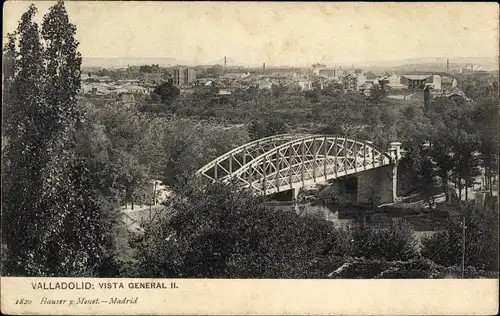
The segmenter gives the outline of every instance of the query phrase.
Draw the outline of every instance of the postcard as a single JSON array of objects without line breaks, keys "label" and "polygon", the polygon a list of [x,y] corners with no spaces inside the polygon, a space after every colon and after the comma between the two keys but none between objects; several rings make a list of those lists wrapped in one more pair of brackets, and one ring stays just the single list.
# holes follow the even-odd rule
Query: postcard
[{"label": "postcard", "polygon": [[1,313],[16,315],[487,315],[498,313],[499,237],[498,181],[499,141],[499,7],[497,3],[397,3],[85,1],[7,1],[3,13],[2,106]]}]

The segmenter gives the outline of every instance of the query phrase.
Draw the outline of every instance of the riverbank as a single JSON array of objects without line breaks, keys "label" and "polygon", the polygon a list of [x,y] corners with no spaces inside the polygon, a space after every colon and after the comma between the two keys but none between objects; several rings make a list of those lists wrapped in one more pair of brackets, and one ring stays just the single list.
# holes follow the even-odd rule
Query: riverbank
[{"label": "riverbank", "polygon": [[386,205],[373,209],[365,206],[333,204],[318,205],[314,203],[295,203],[286,201],[271,201],[267,204],[276,209],[295,212],[301,216],[310,216],[322,219],[333,223],[338,227],[345,227],[354,225],[358,223],[363,222],[371,226],[383,228],[391,224],[394,219],[403,219],[410,223],[413,228],[415,236],[419,244],[424,236],[429,236],[446,227],[449,215],[447,211],[439,209],[432,211],[427,209],[421,208],[408,207],[408,205],[394,203],[390,205]]}]

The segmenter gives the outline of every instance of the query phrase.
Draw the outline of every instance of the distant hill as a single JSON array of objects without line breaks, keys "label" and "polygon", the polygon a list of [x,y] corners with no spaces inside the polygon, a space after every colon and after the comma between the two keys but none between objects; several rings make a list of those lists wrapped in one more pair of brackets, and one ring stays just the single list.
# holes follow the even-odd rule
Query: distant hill
[{"label": "distant hill", "polygon": [[[417,58],[386,61],[371,61],[354,63],[354,67],[377,72],[384,71],[441,71],[445,70],[446,62],[446,58],[438,57],[440,58]],[[166,67],[170,66],[181,65],[187,66],[223,64],[225,60],[222,58],[218,60],[205,63],[199,63],[192,61],[180,60],[173,58],[101,58],[83,57],[82,67],[122,68],[126,68],[128,65],[133,66],[156,64]],[[449,57],[450,69],[467,67],[473,64],[475,69],[480,70],[486,70],[490,71],[499,69],[499,63],[497,58],[493,57]],[[243,66],[241,67],[262,67],[262,64],[257,65],[241,64],[228,56],[227,61],[227,67]],[[351,68],[353,64],[333,63],[327,63],[328,67],[333,65]],[[297,64],[287,66],[294,67],[310,67],[310,65],[301,65]],[[272,65],[266,63],[266,67],[271,68]]]},{"label": "distant hill", "polygon": [[[105,58],[83,57],[82,66],[85,67],[117,68],[126,68],[128,65],[133,66],[139,66],[144,65],[157,64],[164,67],[180,65],[187,66],[203,66],[219,64],[222,65],[224,64],[224,59],[222,58],[218,60],[209,62],[201,63],[193,61],[189,61],[172,58]],[[238,66],[249,66],[240,63],[231,58],[227,58],[227,67]]]},{"label": "distant hill", "polygon": [[165,67],[178,65],[182,65],[191,66],[197,64],[189,61],[178,60],[173,58],[103,58],[83,57],[82,63],[82,67],[91,67],[114,68],[125,68],[129,65],[134,66],[157,64]]},{"label": "distant hill", "polygon": [[[404,71],[445,71],[447,58],[415,58],[413,59],[397,60],[393,61],[366,63],[359,64],[359,66],[372,71],[379,71],[390,70],[399,72]],[[475,70],[483,70],[490,71],[499,69],[499,63],[497,58],[493,57],[457,57],[453,58],[449,58],[449,66],[450,70],[461,68],[465,68],[473,65]]]}]

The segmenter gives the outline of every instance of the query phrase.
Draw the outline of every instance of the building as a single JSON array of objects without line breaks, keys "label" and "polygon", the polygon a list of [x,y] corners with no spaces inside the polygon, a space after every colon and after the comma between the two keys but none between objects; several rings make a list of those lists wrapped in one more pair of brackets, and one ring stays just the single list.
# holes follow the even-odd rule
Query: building
[{"label": "building", "polygon": [[135,97],[133,93],[123,92],[121,93],[120,93],[118,97],[119,99],[124,105],[129,106],[134,104],[136,100],[135,101]]},{"label": "building", "polygon": [[443,76],[442,79],[442,85],[443,89],[448,88],[455,88],[457,85],[457,80],[455,78]]},{"label": "building", "polygon": [[342,83],[344,91],[353,91],[357,90],[358,84],[357,80],[358,80],[357,76],[350,74],[344,74],[342,77]]},{"label": "building", "polygon": [[370,81],[366,81],[362,86],[363,87],[359,90],[367,97],[371,96],[375,88],[374,84]]},{"label": "building", "polygon": [[123,90],[125,91],[123,92],[134,94],[140,94],[144,95],[148,93],[149,91],[149,89],[148,88],[136,85],[128,84],[129,85],[125,85],[120,89]]},{"label": "building", "polygon": [[145,73],[143,74],[144,78],[144,81],[145,83],[160,84],[165,81],[166,81],[166,76],[162,73]]},{"label": "building", "polygon": [[128,84],[135,85],[139,84],[141,81],[138,79],[120,79],[122,80],[117,80],[116,83],[118,83],[120,85],[124,85]]},{"label": "building", "polygon": [[221,96],[224,95],[230,95],[232,94],[230,89],[224,88],[219,88],[218,91],[217,95]]},{"label": "building", "polygon": [[396,74],[393,74],[393,75],[383,78],[385,81],[385,87],[387,87],[392,90],[402,90],[407,88],[407,86],[401,83],[401,76]]},{"label": "building", "polygon": [[226,79],[233,80],[243,79],[249,77],[250,75],[250,73],[225,73],[224,75],[220,76],[221,81],[222,80]]},{"label": "building", "polygon": [[432,88],[435,90],[441,90],[442,88],[442,77],[438,75],[433,75],[432,80]]},{"label": "building", "polygon": [[196,79],[196,74],[194,70],[190,68],[189,68],[179,67],[181,68],[174,69],[173,72],[173,84],[177,86],[187,86],[192,84]]},{"label": "building", "polygon": [[427,83],[432,83],[433,81],[433,76],[431,75],[401,75],[401,83],[406,86],[410,89],[418,89],[423,90],[425,87]]},{"label": "building", "polygon": [[308,91],[312,90],[312,82],[309,80],[299,80],[298,83],[302,91]]},{"label": "building", "polygon": [[80,78],[82,82],[94,82],[108,83],[114,81],[108,76],[98,76],[85,73],[81,74]]},{"label": "building", "polygon": [[258,89],[271,89],[272,85],[272,83],[266,80],[259,80],[258,85]]},{"label": "building", "polygon": [[366,76],[363,71],[361,71],[354,74],[356,76],[357,80],[356,84],[356,88],[359,92],[360,89],[361,84],[362,85],[368,80]]},{"label": "building", "polygon": [[466,101],[470,102],[471,100],[470,98],[466,97],[463,91],[457,90],[455,91],[450,91],[444,94],[443,96],[449,99],[451,99],[457,102]]},{"label": "building", "polygon": [[333,68],[324,68],[320,69],[317,69],[315,72],[316,75],[321,77],[328,78],[340,78],[343,74],[344,76],[345,71],[341,69]]}]

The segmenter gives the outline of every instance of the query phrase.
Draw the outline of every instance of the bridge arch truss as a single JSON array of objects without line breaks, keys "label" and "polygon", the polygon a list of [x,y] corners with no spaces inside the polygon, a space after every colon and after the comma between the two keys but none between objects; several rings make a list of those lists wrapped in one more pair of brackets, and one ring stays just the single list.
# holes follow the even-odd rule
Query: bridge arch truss
[{"label": "bridge arch truss", "polygon": [[266,195],[319,183],[324,183],[329,180],[371,169],[393,164],[395,157],[395,152],[385,152],[369,142],[358,140],[350,137],[325,135],[284,134],[261,139],[236,148],[212,161],[197,171],[204,179],[212,182],[219,181],[227,183],[233,180],[242,187],[250,189],[258,194]]}]

